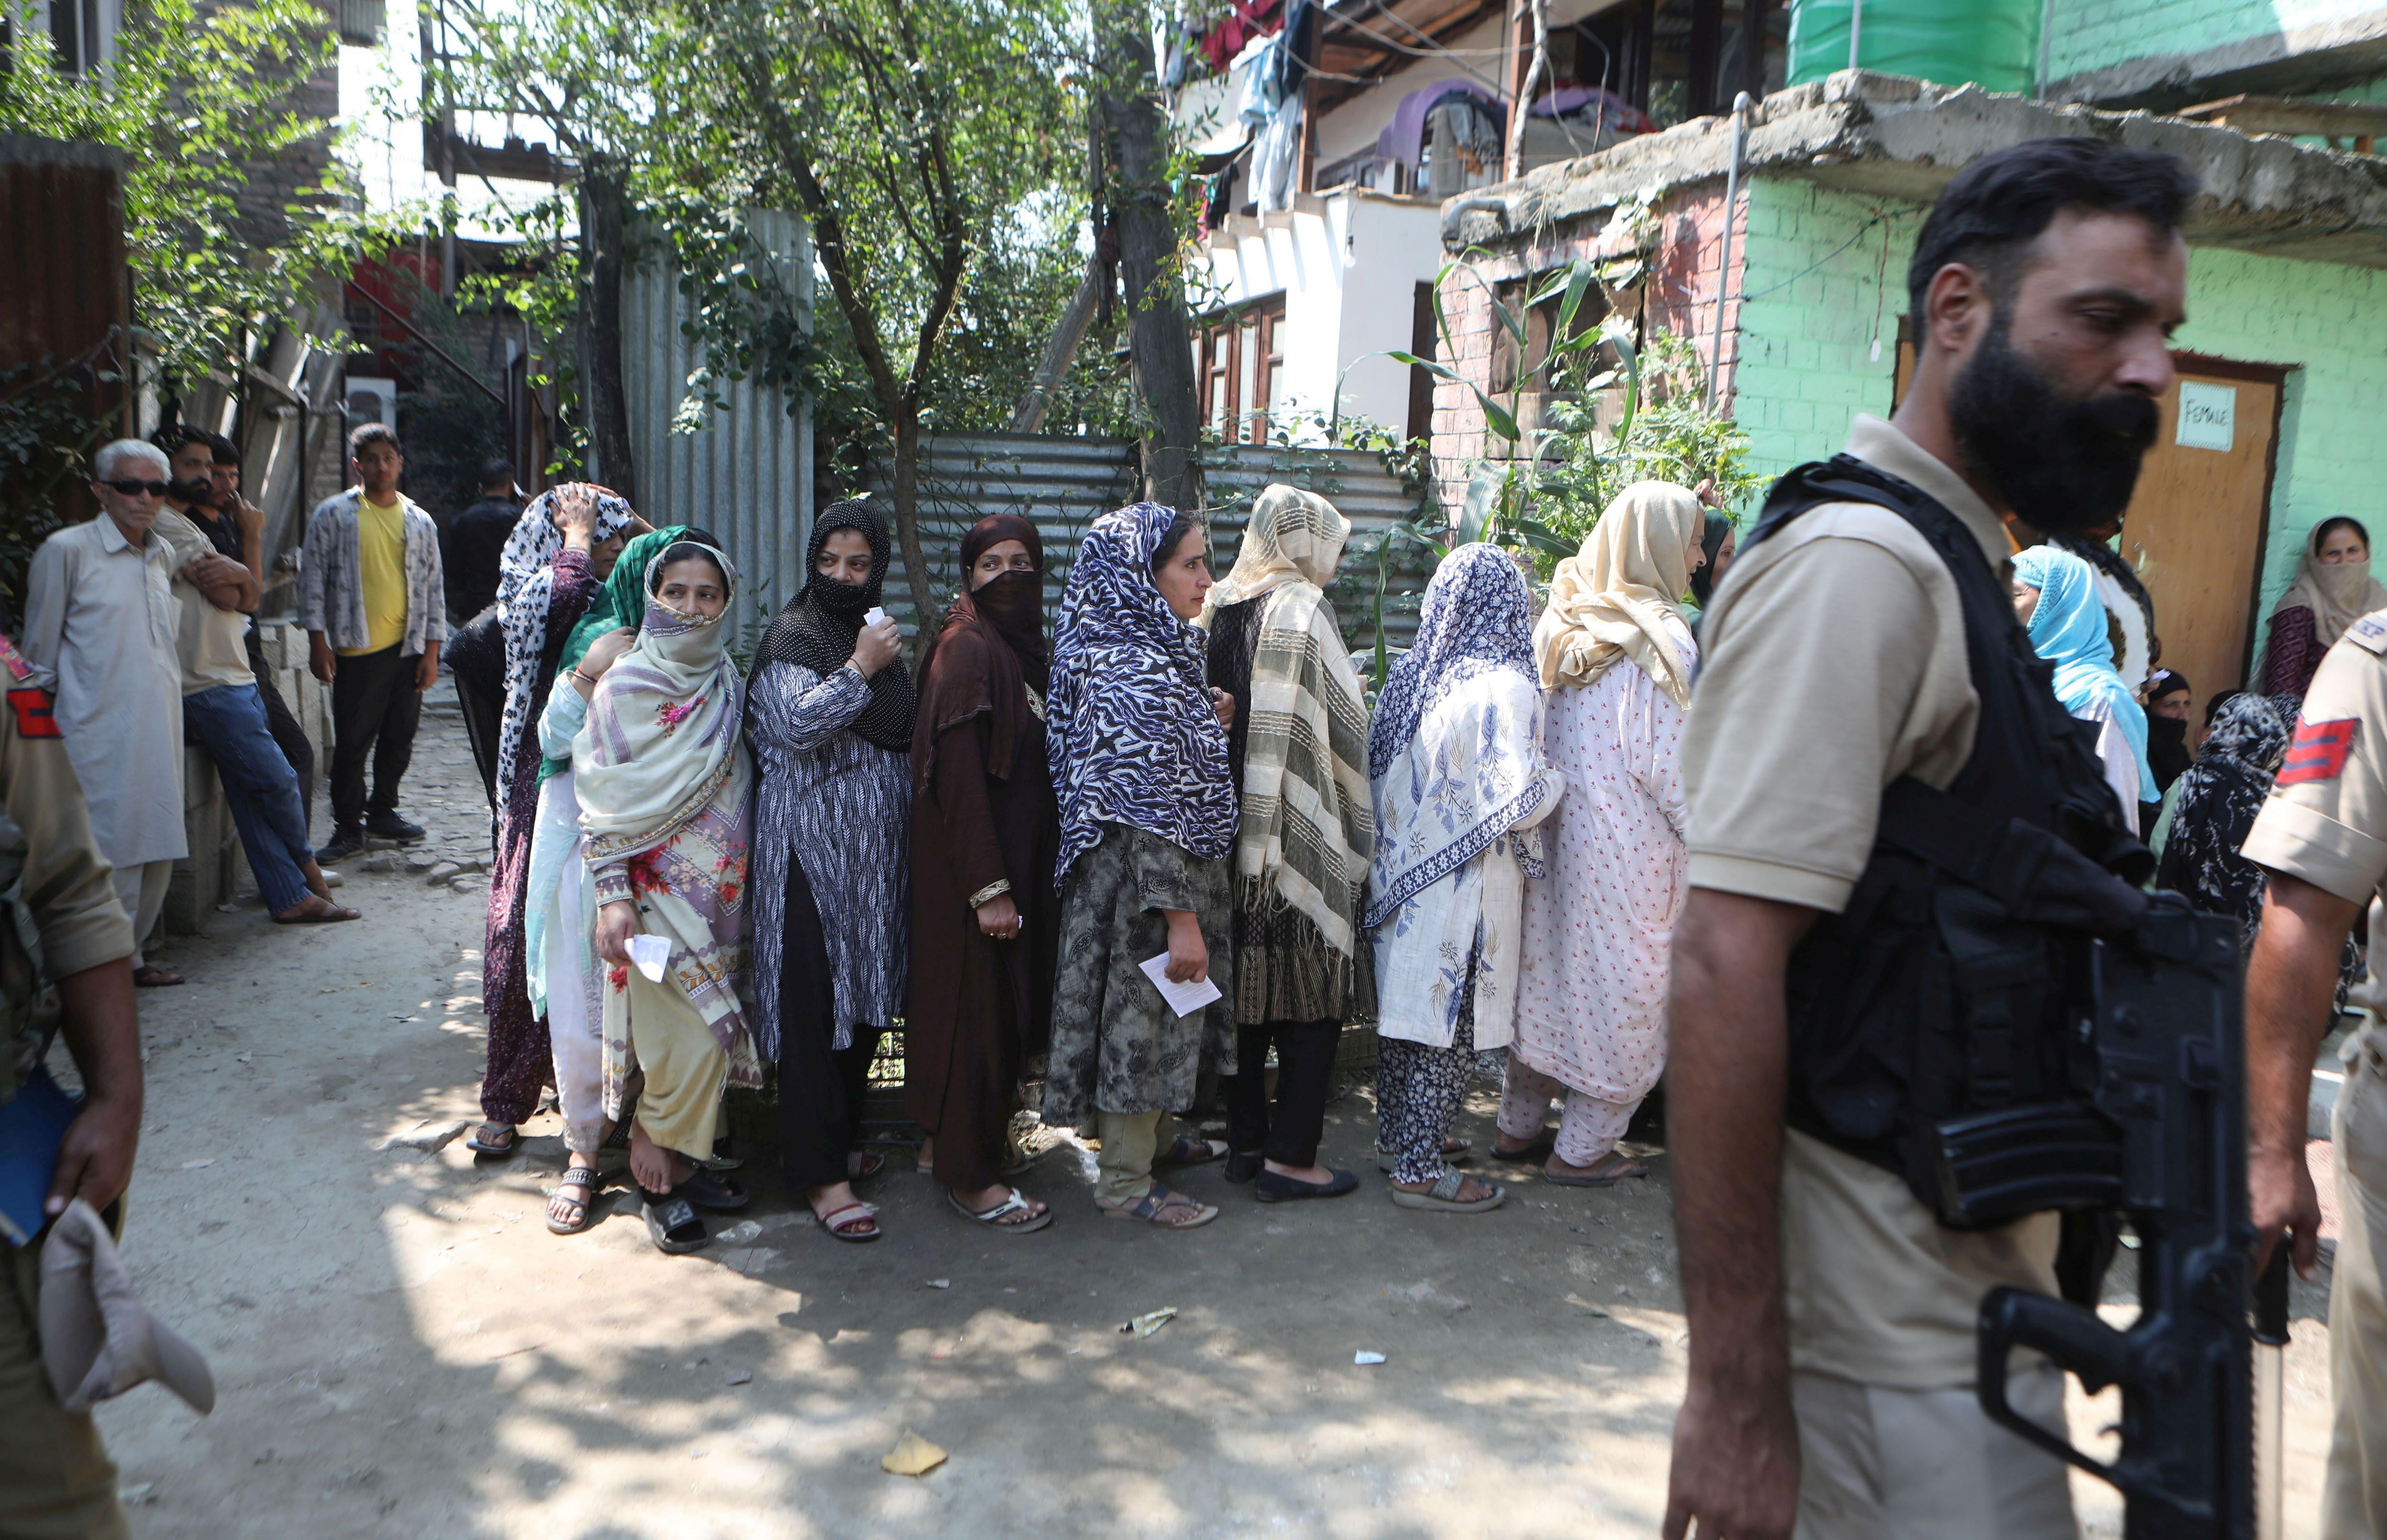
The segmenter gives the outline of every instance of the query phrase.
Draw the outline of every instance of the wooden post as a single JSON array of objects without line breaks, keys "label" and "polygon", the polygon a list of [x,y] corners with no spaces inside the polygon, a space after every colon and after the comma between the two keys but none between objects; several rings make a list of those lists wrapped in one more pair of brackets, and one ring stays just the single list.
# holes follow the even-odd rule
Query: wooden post
[{"label": "wooden post", "polygon": [[1504,78],[1509,117],[1502,180],[1512,181],[1522,175],[1522,135],[1515,127],[1532,105],[1523,98],[1532,57],[1531,27],[1531,0],[1511,0],[1507,36],[1507,53]]}]

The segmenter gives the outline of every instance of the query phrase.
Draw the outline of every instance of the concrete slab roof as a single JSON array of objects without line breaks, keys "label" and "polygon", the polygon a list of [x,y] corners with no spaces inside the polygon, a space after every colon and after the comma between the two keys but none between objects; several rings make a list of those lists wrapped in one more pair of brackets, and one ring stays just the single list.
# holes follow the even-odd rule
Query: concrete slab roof
[{"label": "concrete slab roof", "polygon": [[[2194,169],[2204,187],[2186,229],[2191,243],[2354,266],[2387,268],[2387,159],[2301,145],[2283,136],[2254,134],[2139,110],[2116,112],[1861,71],[1840,71],[1825,80],[1772,94],[1751,110],[1742,174],[1798,177],[1859,194],[1927,203],[1958,170],[1985,153],[2033,138],[2084,135],[2179,154]],[[1731,154],[1732,120],[1723,116],[1699,119],[1446,201],[1442,238],[1449,250],[1539,246],[1605,217],[1622,201],[1725,177]]]}]

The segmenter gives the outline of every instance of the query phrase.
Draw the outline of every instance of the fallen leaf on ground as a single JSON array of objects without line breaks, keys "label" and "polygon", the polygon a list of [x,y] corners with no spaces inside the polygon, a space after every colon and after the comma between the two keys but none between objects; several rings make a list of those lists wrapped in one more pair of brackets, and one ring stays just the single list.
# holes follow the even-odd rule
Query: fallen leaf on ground
[{"label": "fallen leaf on ground", "polygon": [[881,1459],[882,1470],[892,1474],[919,1477],[945,1462],[948,1457],[944,1450],[907,1429],[893,1450]]},{"label": "fallen leaf on ground", "polygon": [[1123,1323],[1118,1330],[1123,1334],[1130,1332],[1141,1338],[1148,1337],[1178,1314],[1178,1307],[1168,1306],[1139,1315]]},{"label": "fallen leaf on ground", "polygon": [[1575,1294],[1570,1294],[1564,1296],[1564,1302],[1579,1307],[1595,1317],[1608,1318],[1610,1312]]}]

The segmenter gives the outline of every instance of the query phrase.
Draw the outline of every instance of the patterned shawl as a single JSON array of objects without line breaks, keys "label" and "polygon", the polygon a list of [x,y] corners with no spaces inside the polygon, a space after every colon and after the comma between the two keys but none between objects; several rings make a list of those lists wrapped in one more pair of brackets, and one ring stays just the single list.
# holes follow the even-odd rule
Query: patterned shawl
[{"label": "patterned shawl", "polygon": [[1049,751],[1062,825],[1055,886],[1064,885],[1076,859],[1098,842],[1104,822],[1144,828],[1207,861],[1222,858],[1233,845],[1238,806],[1224,732],[1206,689],[1206,640],[1200,629],[1178,618],[1155,584],[1152,563],[1177,518],[1173,510],[1138,502],[1100,516],[1088,531],[1070,573],[1055,626],[1046,717]]},{"label": "patterned shawl", "polygon": [[1690,575],[1691,551],[1700,544],[1704,511],[1693,493],[1670,484],[1647,480],[1627,487],[1609,505],[1575,555],[1558,562],[1547,605],[1532,636],[1540,683],[1545,688],[1590,685],[1619,662],[1629,661],[1641,668],[1677,706],[1688,706],[1692,673],[1669,627],[1685,624],[1679,600]]},{"label": "patterned shawl", "polygon": [[2014,559],[2014,580],[2041,591],[2027,629],[2036,654],[2054,663],[2053,691],[2067,711],[2077,716],[2102,705],[2121,729],[2136,756],[2141,780],[2140,801],[2148,802],[2160,798],[2146,753],[2147,735],[2144,712],[2115,669],[2106,609],[2097,588],[2094,571],[2082,558],[2043,544],[2025,549]]},{"label": "patterned shawl", "polygon": [[[825,678],[851,657],[866,612],[880,603],[882,584],[891,558],[886,524],[865,498],[834,504],[818,517],[806,548],[806,584],[770,624],[752,663],[755,671],[776,662],[798,664]],[[869,677],[870,701],[848,726],[857,737],[881,749],[903,753],[910,749],[917,706],[911,674],[899,657]],[[847,529],[863,535],[873,559],[867,583],[853,587],[818,574],[816,564],[829,535]]]},{"label": "patterned shawl", "polygon": [[1480,543],[1459,547],[1444,559],[1427,587],[1414,644],[1391,669],[1371,725],[1369,742],[1370,777],[1381,777],[1413,738],[1423,717],[1449,689],[1481,673],[1508,668],[1538,684],[1538,674],[1532,645],[1530,596],[1513,562],[1497,549]]},{"label": "patterned shawl", "polygon": [[[639,637],[602,676],[589,703],[587,719],[574,740],[572,758],[589,865],[596,865],[662,844],[701,811],[724,784],[741,772],[742,679],[726,650],[727,609],[711,621],[682,613],[649,597]],[[720,563],[734,593],[738,574],[726,556],[706,547]],[[659,551],[646,565],[646,581],[650,594],[664,554]]]},{"label": "patterned shawl", "polygon": [[2270,698],[2249,692],[2232,696],[2217,710],[2197,759],[2179,779],[2170,834],[2156,877],[2156,887],[2183,892],[2202,910],[2236,918],[2249,933],[2258,921],[2266,884],[2262,870],[2238,852],[2269,792],[2292,733],[2291,720]]},{"label": "patterned shawl", "polygon": [[1207,595],[1202,625],[1208,630],[1223,607],[1257,600],[1263,604],[1251,660],[1235,866],[1247,911],[1263,915],[1282,905],[1314,923],[1328,946],[1345,960],[1356,958],[1360,900],[1375,842],[1371,794],[1364,768],[1367,718],[1363,689],[1321,589],[1332,581],[1351,525],[1325,499],[1277,484],[1255,501],[1236,565]]},{"label": "patterned shawl", "polygon": [[499,746],[498,784],[501,790],[513,785],[518,773],[518,759],[542,700],[535,699],[541,659],[548,643],[548,614],[552,587],[552,561],[565,544],[554,515],[567,508],[594,507],[594,540],[601,542],[621,533],[636,515],[627,501],[608,488],[587,483],[570,483],[544,492],[526,506],[504,546],[500,560],[497,605],[505,639],[505,695]]},{"label": "patterned shawl", "polygon": [[[696,534],[690,526],[670,525],[633,538],[625,548],[596,599],[566,637],[558,663],[559,679],[577,669],[596,638],[611,631],[638,625],[645,609],[645,571],[654,556],[674,543]],[[540,767],[540,781],[572,768],[569,758],[545,758]]]},{"label": "patterned shawl", "polygon": [[[1503,551],[1481,543],[1459,547],[1444,560],[1425,590],[1417,644],[1396,664],[1380,704],[1370,742],[1371,777],[1377,839],[1363,928],[1375,929],[1415,894],[1462,866],[1516,827],[1554,805],[1565,784],[1542,759],[1542,698],[1532,662],[1528,589],[1513,561]],[[1540,876],[1537,841],[1529,839],[1520,856],[1529,875]],[[1396,708],[1408,726],[1386,727]]]}]

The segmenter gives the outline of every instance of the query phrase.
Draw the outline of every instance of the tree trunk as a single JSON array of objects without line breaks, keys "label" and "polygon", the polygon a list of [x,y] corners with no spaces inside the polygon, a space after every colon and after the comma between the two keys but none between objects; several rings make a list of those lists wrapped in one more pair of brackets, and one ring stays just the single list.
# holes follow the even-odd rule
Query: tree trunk
[{"label": "tree trunk", "polygon": [[933,607],[933,588],[920,536],[917,511],[919,485],[918,458],[920,425],[917,407],[906,401],[892,412],[892,495],[897,541],[905,568],[916,626],[910,663],[916,670],[941,626],[942,612]]},{"label": "tree trunk", "polygon": [[1167,174],[1169,158],[1168,130],[1158,107],[1155,62],[1140,10],[1118,0],[1104,0],[1094,8],[1102,100],[1116,171],[1107,190],[1117,213],[1131,363],[1144,420],[1143,448],[1144,498],[1175,509],[1193,510],[1206,506],[1200,450],[1200,410],[1191,354],[1191,332],[1175,260],[1178,242]]},{"label": "tree trunk", "polygon": [[585,164],[580,185],[583,208],[582,238],[588,273],[582,293],[587,377],[585,387],[590,443],[603,483],[637,507],[638,498],[624,371],[622,306],[625,258],[625,177],[621,167],[608,159],[592,158]]}]

